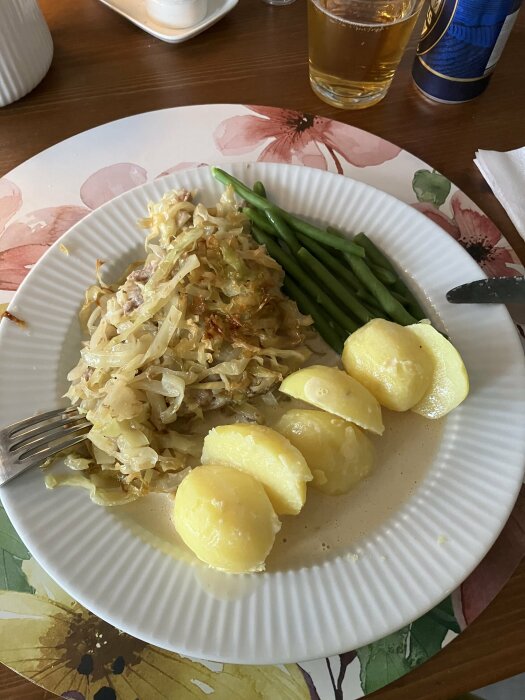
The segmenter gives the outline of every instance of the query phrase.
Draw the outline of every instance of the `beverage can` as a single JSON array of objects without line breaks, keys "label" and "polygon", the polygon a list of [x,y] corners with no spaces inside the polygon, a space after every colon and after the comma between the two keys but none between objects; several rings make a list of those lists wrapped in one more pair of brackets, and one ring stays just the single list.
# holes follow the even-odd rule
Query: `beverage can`
[{"label": "beverage can", "polygon": [[416,85],[426,96],[438,101],[450,103],[464,102],[474,98],[483,92],[499,59],[518,14],[522,0],[431,0],[413,66],[412,74]]}]

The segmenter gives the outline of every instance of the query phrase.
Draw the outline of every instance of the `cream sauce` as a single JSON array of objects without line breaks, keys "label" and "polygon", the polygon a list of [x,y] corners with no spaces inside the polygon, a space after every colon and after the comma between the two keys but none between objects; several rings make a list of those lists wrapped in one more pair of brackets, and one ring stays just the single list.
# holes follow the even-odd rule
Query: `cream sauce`
[{"label": "cream sauce", "polygon": [[375,467],[369,476],[348,493],[340,496],[325,495],[313,488],[309,488],[306,503],[298,517],[283,516],[283,525],[267,562],[267,570],[272,571],[295,568],[321,562],[337,554],[355,552],[360,540],[370,534],[388,520],[416,490],[423,480],[438,452],[443,430],[444,421],[430,421],[410,412],[396,413],[384,410],[385,431],[382,437],[371,437],[376,453]]}]

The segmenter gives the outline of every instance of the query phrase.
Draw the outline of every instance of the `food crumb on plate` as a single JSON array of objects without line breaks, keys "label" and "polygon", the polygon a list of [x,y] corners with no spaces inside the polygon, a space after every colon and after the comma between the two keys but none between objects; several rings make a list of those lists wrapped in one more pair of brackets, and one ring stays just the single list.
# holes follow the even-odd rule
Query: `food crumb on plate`
[{"label": "food crumb on plate", "polygon": [[2,314],[1,313],[1,318],[5,318],[15,323],[19,326],[23,328],[27,327],[27,322],[22,319],[19,318],[7,310],[4,310]]}]

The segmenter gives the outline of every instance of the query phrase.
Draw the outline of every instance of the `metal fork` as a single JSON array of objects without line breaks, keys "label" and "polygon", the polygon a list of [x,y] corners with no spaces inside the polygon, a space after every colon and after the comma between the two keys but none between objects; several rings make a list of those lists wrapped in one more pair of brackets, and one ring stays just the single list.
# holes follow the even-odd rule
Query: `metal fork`
[{"label": "metal fork", "polygon": [[86,434],[91,427],[91,423],[73,407],[52,410],[15,423],[0,430],[0,487],[28,469],[42,464],[45,460],[59,452],[85,440]]}]

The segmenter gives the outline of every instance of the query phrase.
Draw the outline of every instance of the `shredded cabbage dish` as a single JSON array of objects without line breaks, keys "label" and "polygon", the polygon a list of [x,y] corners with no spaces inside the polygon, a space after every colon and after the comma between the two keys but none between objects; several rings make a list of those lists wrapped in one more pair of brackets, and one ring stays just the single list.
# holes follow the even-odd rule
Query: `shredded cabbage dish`
[{"label": "shredded cabbage dish", "polygon": [[193,201],[195,196],[184,190],[168,192],[160,202],[149,204],[149,215],[139,223],[145,230],[146,259],[133,265],[116,285],[103,281],[101,264],[97,265],[97,283],[87,289],[79,320],[87,335],[77,366],[67,375],[71,385],[66,395],[92,423],[85,456],[78,453],[67,455],[65,464],[76,472],[65,477],[48,475],[46,482],[49,488],[64,483],[86,487],[95,503],[113,505],[128,502],[151,492],[174,492],[187,468],[199,462],[203,436],[198,429],[207,413],[219,410],[242,415],[256,396],[275,402],[272,392],[287,374],[301,366],[311,353],[305,342],[312,333],[310,316],[301,315],[295,303],[282,293],[283,270],[250,235],[250,223],[236,204],[233,191],[229,186],[213,209]]}]

